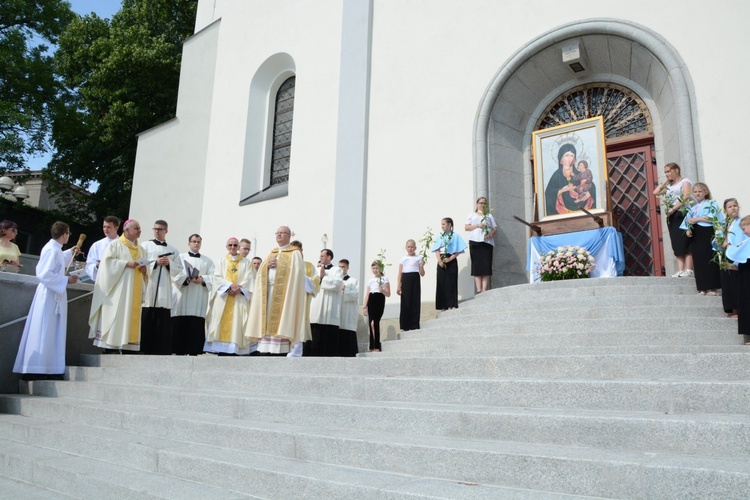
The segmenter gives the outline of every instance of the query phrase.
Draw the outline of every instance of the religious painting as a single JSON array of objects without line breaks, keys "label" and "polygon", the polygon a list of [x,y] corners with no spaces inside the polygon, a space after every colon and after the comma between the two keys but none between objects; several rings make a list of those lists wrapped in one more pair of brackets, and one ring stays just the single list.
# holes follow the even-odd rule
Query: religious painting
[{"label": "religious painting", "polygon": [[603,117],[597,117],[533,132],[534,175],[537,206],[539,211],[539,220],[547,220],[582,215],[582,208],[594,213],[607,211],[608,205],[608,168],[606,158]]}]

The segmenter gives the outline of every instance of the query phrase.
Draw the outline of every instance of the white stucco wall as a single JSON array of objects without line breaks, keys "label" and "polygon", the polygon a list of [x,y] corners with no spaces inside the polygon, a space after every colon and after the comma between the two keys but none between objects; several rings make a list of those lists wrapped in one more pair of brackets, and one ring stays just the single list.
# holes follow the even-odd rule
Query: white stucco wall
[{"label": "white stucco wall", "polygon": [[[562,9],[558,1],[500,2],[493,0],[374,0],[369,115],[365,268],[382,248],[392,264],[386,273],[394,280],[406,238],[419,239],[429,225],[438,234],[441,217],[451,216],[463,237],[463,220],[475,205],[473,138],[477,109],[487,87],[505,61],[539,35],[564,24],[584,18],[617,18],[639,23],[663,36],[677,50],[687,67],[693,83],[700,180],[706,181],[717,199],[735,195],[750,212],[750,194],[742,187],[750,185],[750,170],[733,158],[744,137],[740,121],[749,111],[743,92],[750,77],[750,60],[744,53],[750,42],[750,33],[744,26],[750,18],[750,4],[738,0],[659,2],[636,0],[627,3],[578,0]],[[279,224],[289,224],[306,246],[307,260],[316,261],[323,233],[336,253],[332,189],[336,162],[342,1],[275,0],[271,1],[201,0],[196,28],[203,28],[222,15],[208,136],[184,140],[178,145],[185,156],[205,141],[207,173],[200,219],[195,228],[192,221],[176,213],[176,222],[190,232],[199,231],[204,237],[204,252],[217,259],[224,254],[224,242],[229,235],[259,240],[254,252],[263,256],[274,246],[273,233]],[[238,206],[248,108],[248,90],[255,71],[270,55],[283,52],[293,56],[297,74],[289,196],[243,207]],[[175,160],[161,150],[176,137],[155,128],[149,152],[139,150],[139,163],[167,166]],[[153,213],[140,207],[153,193],[138,176],[132,205],[136,213]],[[461,257],[460,296],[472,297],[473,284],[467,268],[468,257]],[[423,283],[423,301],[430,301],[434,295],[434,259],[430,259],[428,274]],[[388,302],[387,315],[398,314],[396,293]],[[179,131],[186,120],[178,111]],[[660,165],[675,159],[658,157]]]}]

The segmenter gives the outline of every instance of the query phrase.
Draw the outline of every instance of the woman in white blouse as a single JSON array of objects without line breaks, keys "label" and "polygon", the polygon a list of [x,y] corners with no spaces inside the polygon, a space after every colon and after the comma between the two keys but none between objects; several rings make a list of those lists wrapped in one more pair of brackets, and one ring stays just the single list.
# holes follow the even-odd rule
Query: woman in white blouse
[{"label": "woman in white blouse", "polygon": [[476,200],[476,210],[467,217],[465,225],[465,230],[470,232],[469,237],[469,247],[471,259],[471,274],[475,280],[476,294],[489,290],[490,286],[490,278],[492,274],[492,267],[494,243],[494,237],[497,231],[497,225],[493,216],[489,211],[487,198],[481,197]]}]

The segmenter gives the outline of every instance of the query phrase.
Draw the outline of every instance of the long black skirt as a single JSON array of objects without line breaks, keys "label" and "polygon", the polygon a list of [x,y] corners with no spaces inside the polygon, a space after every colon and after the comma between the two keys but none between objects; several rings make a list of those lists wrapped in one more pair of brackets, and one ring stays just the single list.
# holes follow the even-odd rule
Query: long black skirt
[{"label": "long black skirt", "polygon": [[691,249],[695,274],[696,287],[698,291],[704,291],[713,290],[721,288],[720,269],[717,263],[712,261],[714,252],[712,246],[712,241],[714,237],[714,230],[712,226],[706,227],[695,224],[693,230]]},{"label": "long black skirt", "polygon": [[737,278],[738,286],[738,301],[737,305],[738,315],[738,333],[741,335],[750,335],[750,262],[743,264],[738,264]]},{"label": "long black skirt", "polygon": [[722,293],[722,300],[723,308],[726,313],[731,313],[737,309],[739,294],[738,271],[734,270],[722,270],[720,274]]},{"label": "long black skirt", "polygon": [[469,245],[471,260],[471,276],[492,276],[493,245],[485,242],[481,242],[469,241]]},{"label": "long black skirt", "polygon": [[458,265],[456,259],[445,264],[445,267],[437,266],[436,277],[436,310],[442,310],[458,307],[458,294],[457,290],[458,282]]},{"label": "long black skirt", "polygon": [[421,300],[421,278],[418,272],[411,272],[409,273],[403,273],[401,277],[401,293],[400,314],[399,319],[401,331],[416,330],[420,329]]},{"label": "long black skirt", "polygon": [[667,219],[670,238],[674,255],[678,257],[691,254],[690,250],[691,238],[686,236],[686,232],[682,229],[680,227],[684,219],[683,214],[678,210],[670,215]]},{"label": "long black skirt", "polygon": [[171,318],[172,325],[173,353],[180,355],[197,355],[202,354],[205,341],[205,331],[206,325],[205,318],[193,316],[176,316]]},{"label": "long black skirt", "polygon": [[380,321],[384,313],[385,295],[381,293],[370,293],[369,296],[367,305],[368,315],[368,325],[370,333],[370,337],[369,346],[370,350],[381,350],[380,331]]}]

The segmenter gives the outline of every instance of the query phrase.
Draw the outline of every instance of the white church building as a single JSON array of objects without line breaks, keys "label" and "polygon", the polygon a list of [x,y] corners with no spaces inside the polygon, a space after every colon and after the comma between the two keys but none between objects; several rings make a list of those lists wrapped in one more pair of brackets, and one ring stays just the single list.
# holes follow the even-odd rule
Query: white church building
[{"label": "white church building", "polygon": [[[565,3],[547,0],[199,0],[194,36],[185,41],[176,118],[140,134],[130,215],[148,227],[157,218],[170,222],[169,242],[186,249],[190,233],[202,234],[205,254],[217,259],[223,256],[227,237],[247,237],[254,242],[253,253],[264,258],[273,246],[276,227],[288,224],[305,247],[306,260],[316,262],[320,248],[330,247],[338,258],[349,258],[354,276],[368,280],[370,263],[382,249],[390,264],[385,273],[394,281],[407,238],[419,240],[429,227],[438,235],[442,217],[453,217],[460,235],[478,196],[487,196],[499,225],[494,255],[493,288],[528,281],[526,256],[530,230],[512,217],[536,221],[532,134],[536,130],[600,115],[604,117],[612,210],[625,237],[626,275],[669,275],[675,268],[664,218],[651,192],[664,179],[663,165],[676,161],[685,177],[707,183],[717,200],[736,196],[750,214],[750,168],[735,157],[749,144],[742,122],[750,113],[746,94],[750,80],[750,2],[739,0],[632,0],[628,2],[577,0]],[[459,258],[459,297],[466,300],[474,295],[468,254]],[[430,258],[422,292],[425,304],[434,301],[434,258]],[[397,315],[397,295],[387,301],[386,315]]]}]

